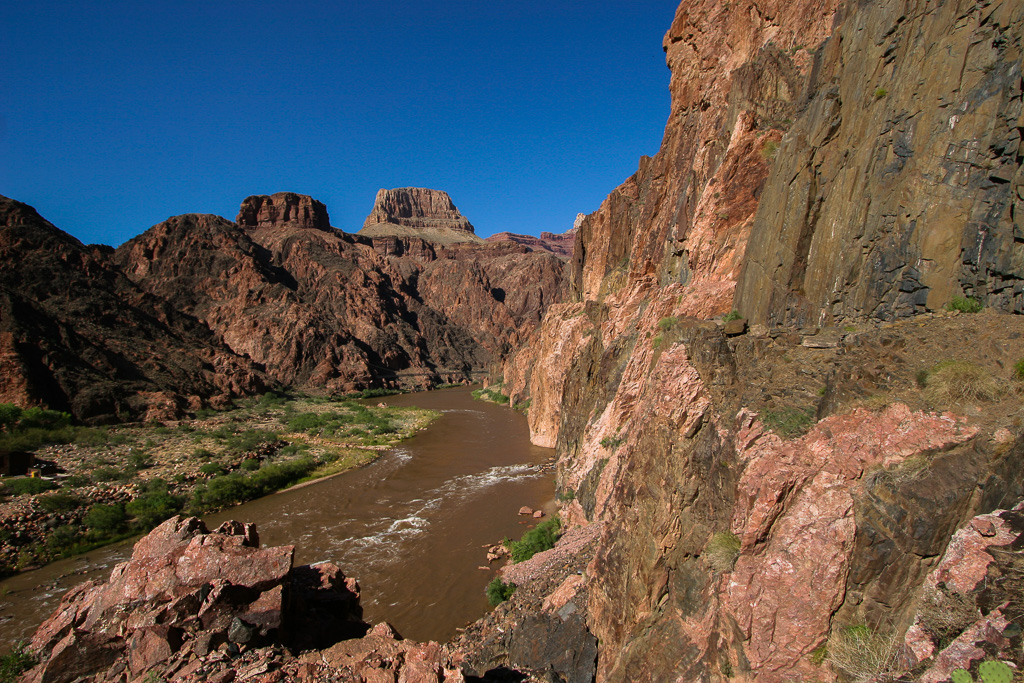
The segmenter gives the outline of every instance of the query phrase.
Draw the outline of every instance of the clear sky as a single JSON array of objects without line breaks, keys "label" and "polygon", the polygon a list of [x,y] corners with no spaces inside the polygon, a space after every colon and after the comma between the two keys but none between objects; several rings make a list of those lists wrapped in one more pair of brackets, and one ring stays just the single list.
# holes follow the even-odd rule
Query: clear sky
[{"label": "clear sky", "polygon": [[577,212],[592,213],[613,188],[636,170],[639,156],[657,151],[669,112],[668,80],[661,43],[679,0],[514,1],[271,2],[260,0],[0,2],[0,193],[30,204],[53,223],[84,241],[117,245],[170,216],[190,212],[220,214],[233,220],[244,197],[287,190],[311,195],[326,204],[334,226],[353,232],[360,228],[379,188],[415,186],[446,190],[482,236],[505,230],[528,234],[569,229]]}]

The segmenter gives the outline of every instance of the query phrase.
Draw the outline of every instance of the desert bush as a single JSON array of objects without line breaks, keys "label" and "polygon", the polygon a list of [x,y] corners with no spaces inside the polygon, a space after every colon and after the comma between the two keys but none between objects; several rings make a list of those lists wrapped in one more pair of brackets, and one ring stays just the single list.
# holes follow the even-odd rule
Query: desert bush
[{"label": "desert bush", "polygon": [[43,496],[37,499],[40,506],[43,510],[53,513],[61,513],[68,512],[82,506],[82,500],[76,496],[70,494],[60,493],[54,493],[49,495]]},{"label": "desert bush", "polygon": [[728,322],[741,319],[742,317],[740,313],[734,309],[729,313],[722,317],[723,322]]},{"label": "desert bush", "polygon": [[26,643],[22,642],[16,642],[7,654],[0,656],[0,683],[13,683],[19,679],[22,674],[36,664],[36,658],[28,651]]},{"label": "desert bush", "polygon": [[983,307],[982,303],[978,299],[971,297],[954,297],[946,307],[947,311],[959,311],[965,313],[976,313],[981,311]]},{"label": "desert bush", "polygon": [[34,495],[57,488],[57,485],[52,481],[39,478],[21,478],[9,480],[4,482],[3,487],[0,491],[6,494],[13,495],[18,495],[27,494]]},{"label": "desert bush", "polygon": [[260,460],[253,458],[249,458],[242,461],[241,468],[247,471],[254,471],[259,469],[260,465]]},{"label": "desert bush", "polygon": [[936,404],[959,403],[965,401],[988,401],[997,399],[1003,392],[1004,388],[985,368],[968,361],[951,360],[941,362],[928,371],[925,378],[925,395],[928,400]]},{"label": "desert bush", "polygon": [[527,531],[519,541],[509,541],[504,544],[508,547],[513,564],[530,559],[535,554],[553,548],[560,534],[560,519],[556,516]]},{"label": "desert bush", "polygon": [[495,606],[508,599],[514,594],[516,587],[514,584],[508,584],[502,581],[499,577],[495,577],[488,585],[486,589],[486,594],[490,605]]},{"label": "desert bush", "polygon": [[1013,375],[1012,375],[1015,380],[1024,381],[1024,358],[1021,358],[1014,364],[1013,369]]},{"label": "desert bush", "polygon": [[10,431],[17,423],[21,416],[22,410],[19,406],[8,403],[0,403],[0,428],[6,431]]},{"label": "desert bush", "polygon": [[845,673],[855,681],[865,681],[890,675],[896,668],[900,645],[900,640],[895,632],[879,632],[865,625],[850,626],[832,634],[827,645],[827,661],[834,667]]},{"label": "desert bush", "polygon": [[125,506],[126,513],[136,519],[135,526],[142,531],[148,531],[181,511],[184,505],[184,498],[170,493],[167,482],[159,478],[148,481],[142,493]]},{"label": "desert bush", "polygon": [[508,404],[511,398],[500,391],[502,385],[497,384],[490,387],[474,390],[471,395],[474,399],[487,401],[499,404]]},{"label": "desert bush", "polygon": [[677,324],[678,320],[675,316],[668,316],[660,319],[657,325],[659,330],[663,331],[667,331]]},{"label": "desert bush", "polygon": [[731,532],[718,532],[713,535],[705,547],[703,555],[705,561],[715,572],[727,572],[732,570],[740,553],[741,543],[739,538]]},{"label": "desert bush", "polygon": [[613,451],[625,441],[625,437],[617,433],[614,437],[610,436],[602,438],[599,443],[602,447]]},{"label": "desert bush", "polygon": [[134,468],[127,467],[125,468],[119,468],[112,466],[104,466],[96,468],[92,473],[93,480],[102,482],[121,481],[127,481],[133,478],[135,474]]},{"label": "desert bush", "polygon": [[124,504],[120,503],[113,504],[99,504],[92,506],[86,514],[84,520],[85,525],[96,534],[102,536],[114,536],[124,532],[127,528],[127,516]]},{"label": "desert bush", "polygon": [[199,467],[199,471],[201,474],[208,475],[218,475],[222,474],[227,470],[220,463],[212,462],[208,462]]},{"label": "desert bush", "polygon": [[805,434],[815,423],[814,411],[807,409],[803,409],[792,407],[786,407],[776,410],[766,409],[761,416],[763,423],[776,434],[785,439],[793,438]]}]

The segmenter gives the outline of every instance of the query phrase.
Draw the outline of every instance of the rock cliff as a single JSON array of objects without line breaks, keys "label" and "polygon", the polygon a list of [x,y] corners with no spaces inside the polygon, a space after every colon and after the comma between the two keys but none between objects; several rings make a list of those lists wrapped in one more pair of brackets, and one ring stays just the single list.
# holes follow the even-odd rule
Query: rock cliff
[{"label": "rock cliff", "polygon": [[236,219],[238,225],[245,228],[289,226],[329,231],[331,228],[328,213],[324,204],[308,196],[289,192],[282,192],[272,195],[250,196],[243,201]]},{"label": "rock cliff", "polygon": [[[207,324],[232,351],[260,363],[271,377],[285,385],[312,391],[342,392],[382,383],[392,386],[419,387],[478,378],[491,362],[499,360],[538,323],[545,307],[560,296],[563,266],[557,258],[512,244],[441,244],[418,237],[366,237],[350,235],[303,217],[319,215],[286,207],[323,207],[310,197],[281,193],[268,198],[250,197],[241,205],[239,225],[215,216],[188,215],[171,218],[118,248],[113,259],[138,286]],[[447,194],[431,192],[426,195],[444,207]],[[411,213],[398,204],[395,213]]]},{"label": "rock cliff", "polygon": [[370,237],[393,236],[416,236],[438,243],[481,242],[481,238],[476,236],[472,224],[458,211],[447,192],[423,188],[379,189],[374,204],[359,234]]},{"label": "rock cliff", "polygon": [[154,419],[167,403],[186,410],[265,390],[267,379],[257,365],[232,353],[200,322],[139,288],[111,263],[109,248],[86,246],[53,226],[27,205],[0,196],[0,254],[5,265],[0,274],[0,401],[27,405],[43,405],[73,413],[81,419],[102,422],[130,419]]},{"label": "rock cliff", "polygon": [[[661,149],[579,226],[566,302],[552,306],[533,335],[504,365],[505,389],[516,403],[530,400],[529,422],[534,443],[556,447],[564,516],[576,525],[603,524],[600,541],[586,572],[586,628],[598,639],[597,680],[627,681],[639,670],[652,680],[720,680],[742,675],[768,681],[832,679],[842,671],[814,654],[849,628],[905,631],[914,619],[918,590],[955,530],[973,515],[1012,505],[1024,494],[1024,478],[1015,463],[1024,453],[1011,368],[1020,358],[1019,280],[1023,274],[1019,225],[1021,38],[1024,16],[1020,3],[836,2],[720,3],[684,0],[664,40],[673,102]],[[940,368],[967,365],[993,389],[968,396],[943,393]],[[954,295],[977,297],[989,310],[973,317],[942,312]],[[712,319],[735,309],[749,319],[724,329]],[[502,625],[512,643],[522,615]],[[971,338],[971,349],[949,343]]]}]

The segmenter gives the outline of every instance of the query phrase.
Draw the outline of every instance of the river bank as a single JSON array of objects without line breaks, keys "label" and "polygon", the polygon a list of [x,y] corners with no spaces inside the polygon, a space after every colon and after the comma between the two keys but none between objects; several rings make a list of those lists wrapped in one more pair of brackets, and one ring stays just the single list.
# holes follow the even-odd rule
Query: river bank
[{"label": "river bank", "polygon": [[47,446],[34,453],[50,475],[36,480],[8,479],[0,487],[0,575],[33,568],[142,533],[175,513],[204,514],[305,482],[313,481],[366,465],[397,444],[428,426],[440,413],[408,406],[367,405],[354,401],[304,397],[291,399],[269,395],[242,403],[240,407],[179,422],[121,426],[91,431],[86,442]]},{"label": "river bank", "polygon": [[[485,547],[504,537],[517,538],[537,520],[517,515],[524,504],[551,514],[555,509],[550,450],[531,446],[524,416],[505,407],[472,400],[469,389],[463,388],[387,397],[389,409],[403,410],[415,407],[441,415],[415,437],[380,453],[369,465],[203,516],[212,529],[228,518],[257,524],[263,545],[295,545],[295,563],[333,561],[361,583],[367,619],[390,621],[403,636],[427,640],[445,640],[488,610],[484,589],[494,576],[498,563],[489,564]],[[131,551],[131,542],[123,542],[0,581],[0,641],[13,642],[28,635],[55,607],[64,591],[86,579],[106,580],[113,566],[126,560]]]}]

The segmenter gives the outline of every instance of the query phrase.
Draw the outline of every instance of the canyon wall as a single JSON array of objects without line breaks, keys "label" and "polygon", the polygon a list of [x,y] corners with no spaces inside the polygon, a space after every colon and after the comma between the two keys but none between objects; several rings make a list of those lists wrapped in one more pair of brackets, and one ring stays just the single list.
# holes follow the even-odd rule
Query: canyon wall
[{"label": "canyon wall", "polygon": [[[905,629],[913,618],[917,589],[955,530],[974,514],[1012,505],[1024,492],[1019,463],[1024,447],[1009,370],[1020,354],[1020,286],[1023,269],[1019,223],[1021,6],[1011,2],[705,2],[685,0],[664,40],[673,102],[661,149],[580,225],[565,303],[552,305],[531,339],[504,364],[505,388],[514,404],[530,400],[529,423],[535,444],[556,447],[564,517],[573,525],[604,524],[600,544],[586,574],[587,627],[599,641],[597,680],[696,680],[751,676],[770,681],[835,677],[812,655],[845,626]],[[1010,392],[965,402],[940,399],[919,386],[930,369],[954,359],[975,362]],[[989,310],[971,322],[940,314],[953,295],[977,297]],[[712,319],[736,309],[748,318],[753,333],[731,338]],[[729,563],[716,562],[716,545],[732,534],[739,547]],[[787,432],[787,418],[808,421],[799,431]],[[975,339],[969,350],[950,342]]]}]

